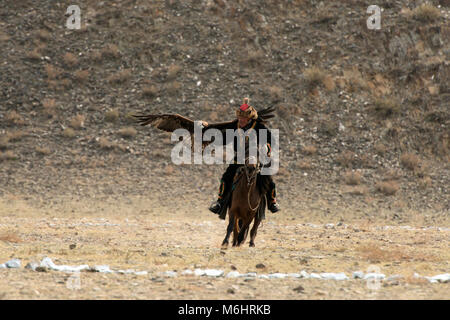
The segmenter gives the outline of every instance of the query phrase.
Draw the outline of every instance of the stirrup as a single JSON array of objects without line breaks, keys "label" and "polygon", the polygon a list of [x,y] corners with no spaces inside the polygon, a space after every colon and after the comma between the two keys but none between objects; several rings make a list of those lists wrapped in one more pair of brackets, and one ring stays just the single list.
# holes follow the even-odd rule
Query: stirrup
[{"label": "stirrup", "polygon": [[275,213],[281,210],[279,205],[278,204],[274,202],[275,203],[271,203],[268,208],[272,213]]},{"label": "stirrup", "polygon": [[216,214],[218,214],[222,206],[220,202],[221,201],[216,201],[214,202],[213,202],[209,208],[210,211]]}]

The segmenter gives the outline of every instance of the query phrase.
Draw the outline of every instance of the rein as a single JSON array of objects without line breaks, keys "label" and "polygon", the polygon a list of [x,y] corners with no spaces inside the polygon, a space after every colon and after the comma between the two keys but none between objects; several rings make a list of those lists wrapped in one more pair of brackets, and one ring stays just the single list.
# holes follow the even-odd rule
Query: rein
[{"label": "rein", "polygon": [[247,180],[248,191],[248,195],[247,199],[248,201],[248,205],[251,210],[252,211],[256,210],[259,206],[261,199],[261,197],[258,201],[258,202],[254,208],[252,208],[250,201],[250,195],[252,184],[253,186],[256,182],[256,179],[259,172],[260,172],[260,168],[259,163],[256,169],[257,170],[254,170],[253,174],[249,176],[249,174],[248,169],[246,165],[244,167],[244,172],[246,176]]}]

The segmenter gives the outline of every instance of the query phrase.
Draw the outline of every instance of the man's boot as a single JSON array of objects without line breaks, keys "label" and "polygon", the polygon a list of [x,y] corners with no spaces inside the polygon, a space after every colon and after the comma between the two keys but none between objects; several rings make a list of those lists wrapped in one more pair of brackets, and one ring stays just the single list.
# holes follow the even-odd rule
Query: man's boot
[{"label": "man's boot", "polygon": [[281,210],[279,206],[276,202],[273,202],[269,204],[268,209],[273,213],[275,213]]},{"label": "man's boot", "polygon": [[267,194],[268,209],[273,213],[277,212],[281,210],[279,206],[276,202],[276,190],[275,183],[271,182],[270,184],[270,188]]},{"label": "man's boot", "polygon": [[209,208],[210,211],[216,214],[218,214],[219,213],[221,208],[222,208],[222,204],[220,200],[220,199],[212,203],[210,207]]},{"label": "man's boot", "polygon": [[210,211],[218,215],[223,205],[223,198],[225,190],[225,184],[223,180],[222,180],[220,185],[218,199],[217,201],[213,202],[209,208]]}]

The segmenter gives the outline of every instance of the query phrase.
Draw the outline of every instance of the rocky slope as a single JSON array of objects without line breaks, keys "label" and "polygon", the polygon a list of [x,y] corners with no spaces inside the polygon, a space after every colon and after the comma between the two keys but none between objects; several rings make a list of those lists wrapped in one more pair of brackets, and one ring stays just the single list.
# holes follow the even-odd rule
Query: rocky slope
[{"label": "rocky slope", "polygon": [[[381,30],[368,30],[367,25],[369,1],[263,1],[154,1],[81,1],[81,30],[69,30],[66,26],[68,1],[24,1],[0,2],[0,84],[0,197],[25,198],[47,206],[63,197],[117,199],[139,194],[180,209],[187,203],[205,208],[217,192],[219,178],[226,166],[176,166],[170,161],[171,136],[149,128],[138,128],[129,118],[130,114],[143,111],[177,113],[211,122],[230,119],[243,96],[249,96],[255,108],[276,105],[278,118],[270,125],[280,130],[281,167],[277,178],[280,203],[287,214],[313,213],[314,217],[341,220],[349,218],[406,221],[422,218],[426,224],[448,222],[450,185],[449,146],[450,139],[449,82],[449,1],[431,1],[432,7],[420,7],[422,1],[381,1]],[[340,210],[344,208],[351,212],[347,218]]]}]

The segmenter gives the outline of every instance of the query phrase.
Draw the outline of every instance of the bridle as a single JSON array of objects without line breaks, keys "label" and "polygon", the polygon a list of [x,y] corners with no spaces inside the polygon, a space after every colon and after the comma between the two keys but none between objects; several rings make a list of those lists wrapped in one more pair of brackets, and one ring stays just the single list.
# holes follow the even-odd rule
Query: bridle
[{"label": "bridle", "polygon": [[[255,170],[250,174],[249,175],[248,164],[250,156],[245,158],[244,172],[247,180],[248,192],[247,201],[248,199],[248,205],[252,212],[258,208],[260,204],[261,198],[258,201],[258,202],[254,208],[252,208],[250,201],[250,193],[252,189],[252,187],[256,182],[258,173],[259,175],[260,169],[260,164],[261,163],[257,162]],[[256,124],[256,121],[255,121],[250,129],[253,129]],[[246,147],[246,154],[248,150]],[[238,124],[238,130],[239,128],[239,122]]]},{"label": "bridle", "polygon": [[256,183],[257,177],[260,171],[260,166],[259,161],[257,164],[255,169],[250,175],[248,168],[248,162],[249,158],[245,158],[245,164],[243,167],[244,172],[247,180],[248,191],[248,195],[247,199],[248,201],[248,205],[251,210],[252,211],[256,210],[259,206],[261,199],[261,197],[258,201],[258,202],[254,208],[252,208],[250,201],[250,194],[252,189],[251,187]]}]

